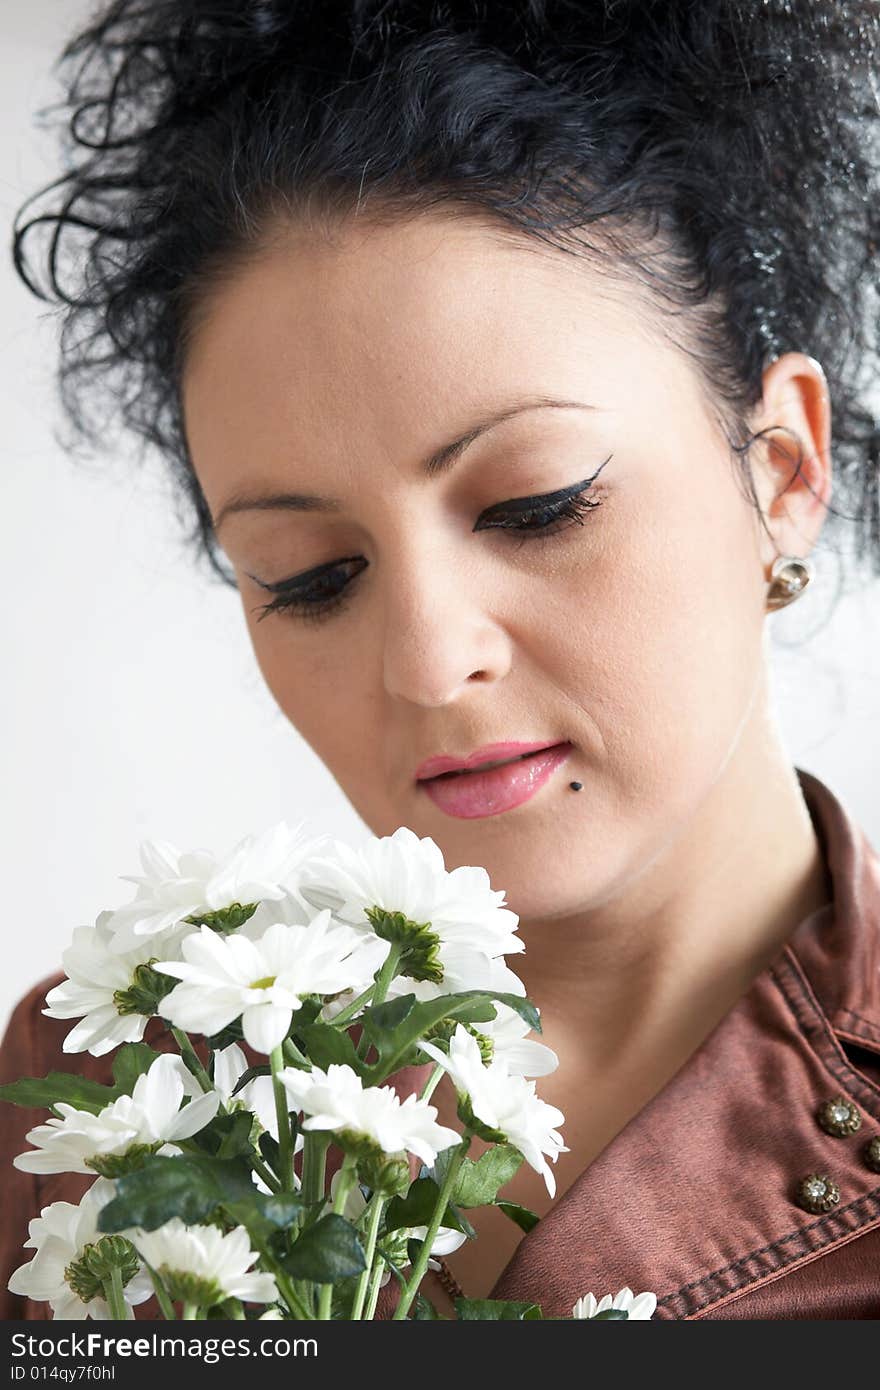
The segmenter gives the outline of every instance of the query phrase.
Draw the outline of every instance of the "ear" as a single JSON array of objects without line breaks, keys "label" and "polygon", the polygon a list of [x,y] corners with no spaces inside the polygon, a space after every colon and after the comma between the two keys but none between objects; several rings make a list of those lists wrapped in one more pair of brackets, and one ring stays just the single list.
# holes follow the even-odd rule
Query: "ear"
[{"label": "ear", "polygon": [[764,370],[762,400],[752,414],[752,429],[769,431],[753,445],[750,456],[757,493],[765,519],[766,531],[761,527],[761,554],[768,571],[777,555],[805,556],[812,550],[824,523],[832,486],[831,441],[831,408],[827,380],[819,362],[803,352],[786,352]]}]

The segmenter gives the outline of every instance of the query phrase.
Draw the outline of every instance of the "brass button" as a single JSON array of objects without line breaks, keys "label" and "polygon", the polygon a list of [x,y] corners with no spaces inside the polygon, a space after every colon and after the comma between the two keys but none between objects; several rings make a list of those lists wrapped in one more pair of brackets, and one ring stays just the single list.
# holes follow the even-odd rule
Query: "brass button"
[{"label": "brass button", "polygon": [[864,1161],[869,1168],[876,1172],[880,1172],[880,1136],[875,1136],[865,1144],[863,1152]]},{"label": "brass button", "polygon": [[796,1199],[799,1206],[812,1213],[820,1213],[830,1211],[840,1200],[840,1188],[827,1174],[811,1174],[801,1180],[798,1186]]},{"label": "brass button", "polygon": [[856,1133],[861,1125],[863,1119],[855,1104],[842,1095],[837,1095],[822,1104],[818,1109],[816,1117],[820,1126],[827,1134],[837,1137],[845,1137]]}]

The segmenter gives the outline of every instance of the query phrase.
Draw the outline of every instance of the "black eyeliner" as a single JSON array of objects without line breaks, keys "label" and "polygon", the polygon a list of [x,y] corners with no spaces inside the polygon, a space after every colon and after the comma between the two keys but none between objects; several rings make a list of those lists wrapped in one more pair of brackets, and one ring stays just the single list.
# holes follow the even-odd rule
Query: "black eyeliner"
[{"label": "black eyeliner", "polygon": [[593,475],[564,489],[547,494],[536,495],[528,498],[517,499],[497,504],[483,512],[482,516],[492,516],[499,513],[512,514],[527,513],[556,504],[584,491],[595,479],[613,456],[613,454],[607,457]]}]

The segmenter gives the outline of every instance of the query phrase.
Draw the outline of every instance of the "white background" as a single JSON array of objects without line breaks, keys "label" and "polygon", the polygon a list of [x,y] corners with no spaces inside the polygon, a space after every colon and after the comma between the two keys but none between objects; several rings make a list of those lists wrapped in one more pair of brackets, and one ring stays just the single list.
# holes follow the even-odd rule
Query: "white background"
[{"label": "white background", "polygon": [[[135,889],[118,875],[140,873],[137,846],[143,838],[166,838],[179,847],[225,849],[283,817],[361,844],[368,832],[329,773],[278,710],[257,669],[235,592],[212,582],[189,558],[159,463],[140,470],[120,454],[86,463],[67,459],[51,433],[59,414],[52,381],[57,329],[51,308],[33,298],[16,278],[7,249],[0,268],[0,377],[3,465],[0,475],[0,651],[0,749],[3,969],[0,985],[0,1028],[22,992],[58,967],[73,927],[129,900]],[[834,563],[820,556],[815,584],[799,602],[773,618],[774,692],[781,726],[792,762],[826,780],[880,847],[880,699],[880,585],[848,595],[820,633],[837,578]],[[8,249],[14,213],[25,196],[60,172],[52,136],[38,128],[33,113],[58,94],[49,70],[64,40],[93,7],[78,0],[0,0],[0,69],[4,119],[0,128],[0,210]],[[810,638],[795,650],[781,645]]]}]

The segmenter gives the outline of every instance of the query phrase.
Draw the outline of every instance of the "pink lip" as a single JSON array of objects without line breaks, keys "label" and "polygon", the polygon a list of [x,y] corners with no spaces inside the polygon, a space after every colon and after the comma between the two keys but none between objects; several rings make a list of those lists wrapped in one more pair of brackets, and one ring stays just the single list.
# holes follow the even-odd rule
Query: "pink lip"
[{"label": "pink lip", "polygon": [[556,744],[516,742],[499,742],[482,747],[467,757],[459,758],[447,755],[438,755],[427,759],[416,769],[416,780],[420,781],[434,777],[450,771],[467,770],[481,763],[525,754],[560,745]]},{"label": "pink lip", "polygon": [[459,776],[421,780],[419,784],[435,804],[448,814],[460,818],[477,818],[490,816],[512,809],[529,800],[567,758],[573,745],[566,743],[544,748],[520,760],[482,772],[466,772]]}]

